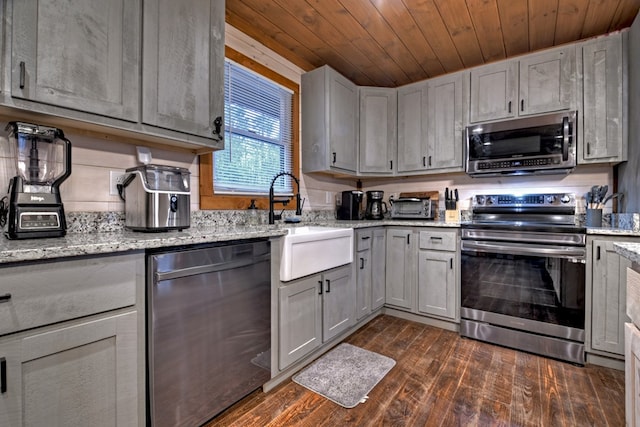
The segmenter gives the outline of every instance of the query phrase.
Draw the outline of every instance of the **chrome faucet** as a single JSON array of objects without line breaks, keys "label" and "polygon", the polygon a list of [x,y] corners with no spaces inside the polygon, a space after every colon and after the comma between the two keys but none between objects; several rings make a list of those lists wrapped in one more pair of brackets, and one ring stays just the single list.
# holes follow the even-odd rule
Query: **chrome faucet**
[{"label": "chrome faucet", "polygon": [[276,181],[279,177],[287,175],[291,177],[295,181],[297,188],[297,193],[295,194],[296,200],[296,215],[301,215],[302,211],[302,206],[301,201],[299,181],[294,175],[288,172],[281,172],[274,177],[271,183],[269,191],[269,224],[274,224],[276,220],[282,219],[282,214],[274,214],[274,205],[279,203],[285,206],[289,203],[290,197],[283,199],[276,199],[274,195],[274,185]]}]

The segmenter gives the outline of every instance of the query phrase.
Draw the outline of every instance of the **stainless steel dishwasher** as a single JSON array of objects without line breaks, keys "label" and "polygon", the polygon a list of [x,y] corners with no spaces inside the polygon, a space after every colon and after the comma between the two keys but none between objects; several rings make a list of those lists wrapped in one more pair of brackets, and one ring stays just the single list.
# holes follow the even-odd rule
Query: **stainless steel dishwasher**
[{"label": "stainless steel dishwasher", "polygon": [[150,252],[147,258],[147,302],[148,308],[147,331],[147,367],[149,420],[153,426],[197,426],[204,423],[269,380],[270,374],[270,245],[267,240],[245,241],[224,244]]}]

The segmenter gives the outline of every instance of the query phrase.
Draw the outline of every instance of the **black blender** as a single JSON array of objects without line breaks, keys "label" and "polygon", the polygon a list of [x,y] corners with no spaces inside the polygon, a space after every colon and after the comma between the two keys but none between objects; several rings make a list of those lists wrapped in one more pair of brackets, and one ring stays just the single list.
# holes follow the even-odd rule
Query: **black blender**
[{"label": "black blender", "polygon": [[22,239],[52,237],[60,237],[66,234],[66,220],[59,190],[61,183],[71,175],[71,144],[60,129],[21,122],[9,122],[5,130],[10,131],[8,139],[16,161],[17,175],[10,180],[9,191],[8,215],[6,236],[10,239]]}]

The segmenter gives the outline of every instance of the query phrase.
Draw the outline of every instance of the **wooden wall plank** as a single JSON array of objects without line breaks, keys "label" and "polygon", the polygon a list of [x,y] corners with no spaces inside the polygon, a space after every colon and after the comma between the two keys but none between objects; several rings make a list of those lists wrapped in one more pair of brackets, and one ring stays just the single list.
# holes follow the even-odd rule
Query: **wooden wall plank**
[{"label": "wooden wall plank", "polygon": [[598,35],[607,32],[612,22],[617,8],[619,4],[619,0],[605,0],[597,2],[589,2],[589,6],[585,17],[584,28],[582,34],[582,38],[586,38]]},{"label": "wooden wall plank", "polygon": [[496,0],[467,0],[467,5],[474,27],[476,33],[483,36],[478,38],[479,44],[483,55],[484,61],[489,62],[506,58],[502,29]]},{"label": "wooden wall plank", "polygon": [[557,14],[558,4],[558,0],[537,0],[528,2],[529,12],[529,49],[533,51],[546,48],[552,46],[555,36]]},{"label": "wooden wall plank", "polygon": [[584,21],[589,3],[589,0],[559,0],[558,8],[557,27],[555,37],[555,44],[561,44],[571,42],[569,41],[580,39],[583,29]]},{"label": "wooden wall plank", "polygon": [[[328,45],[332,49],[338,52],[351,63],[357,66],[359,73],[351,79],[354,83],[362,85],[371,85],[373,81],[380,82],[379,84],[391,85],[392,82],[381,68],[375,63],[375,59],[366,55],[350,42],[351,38],[351,34],[349,34],[349,27],[341,27],[337,26],[331,21],[326,19],[315,9],[304,0],[274,0],[278,5],[305,26]],[[367,80],[362,77],[366,76]]]},{"label": "wooden wall plank", "polygon": [[229,24],[276,52],[291,62],[307,71],[309,71],[323,65],[323,59],[301,44],[274,25],[269,22],[258,19],[249,21],[244,18],[247,14],[246,11],[227,8],[225,19]]},{"label": "wooden wall plank", "polygon": [[404,70],[391,58],[386,53],[378,43],[376,43],[364,29],[344,7],[338,0],[309,0],[310,4],[316,9],[318,13],[326,19],[333,21],[334,25],[342,30],[354,45],[370,58],[374,58],[379,65],[381,69],[385,71],[387,78],[391,80],[391,87],[399,86],[403,82],[410,81]]},{"label": "wooden wall plank", "polygon": [[433,1],[434,0],[402,0],[423,34],[444,68],[445,72],[452,72],[465,68],[450,35]]},{"label": "wooden wall plank", "polygon": [[438,58],[433,51],[428,41],[418,27],[416,23],[404,4],[400,1],[380,2],[373,1],[372,3],[385,18],[391,28],[396,29],[395,33],[408,49],[425,72],[425,77],[431,77],[443,74],[445,70]]},{"label": "wooden wall plank", "polygon": [[443,20],[447,26],[450,35],[455,45],[459,55],[465,67],[470,67],[482,64],[483,60],[482,54],[473,26],[469,13],[464,0],[436,0],[435,3]]},{"label": "wooden wall plank", "polygon": [[526,53],[529,49],[529,17],[527,0],[498,0],[497,3],[500,17],[504,43],[507,57]]},{"label": "wooden wall plank", "polygon": [[401,41],[397,38],[394,31],[376,9],[372,7],[370,3],[359,0],[340,0],[340,3],[345,7],[367,32],[401,68],[403,68],[409,79],[402,84],[425,79],[424,72],[418,63]]},{"label": "wooden wall plank", "polygon": [[629,27],[630,27],[634,20],[634,17],[637,15],[640,8],[640,1],[636,0],[621,0],[611,24],[609,31],[614,31]]}]

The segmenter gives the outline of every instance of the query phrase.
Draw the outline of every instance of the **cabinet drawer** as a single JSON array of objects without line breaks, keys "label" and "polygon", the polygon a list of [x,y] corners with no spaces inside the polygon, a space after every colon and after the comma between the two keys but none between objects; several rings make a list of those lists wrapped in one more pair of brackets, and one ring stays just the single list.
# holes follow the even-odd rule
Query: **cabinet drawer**
[{"label": "cabinet drawer", "polygon": [[119,255],[20,265],[0,268],[0,296],[6,296],[0,303],[0,335],[6,334],[128,306],[136,305],[136,281],[138,277],[143,278],[144,258],[140,255]]},{"label": "cabinet drawer", "polygon": [[419,245],[420,249],[455,251],[456,250],[457,232],[437,231],[420,231]]},{"label": "cabinet drawer", "polygon": [[365,230],[363,231],[356,231],[356,251],[368,250],[371,248],[372,232],[371,230]]}]

